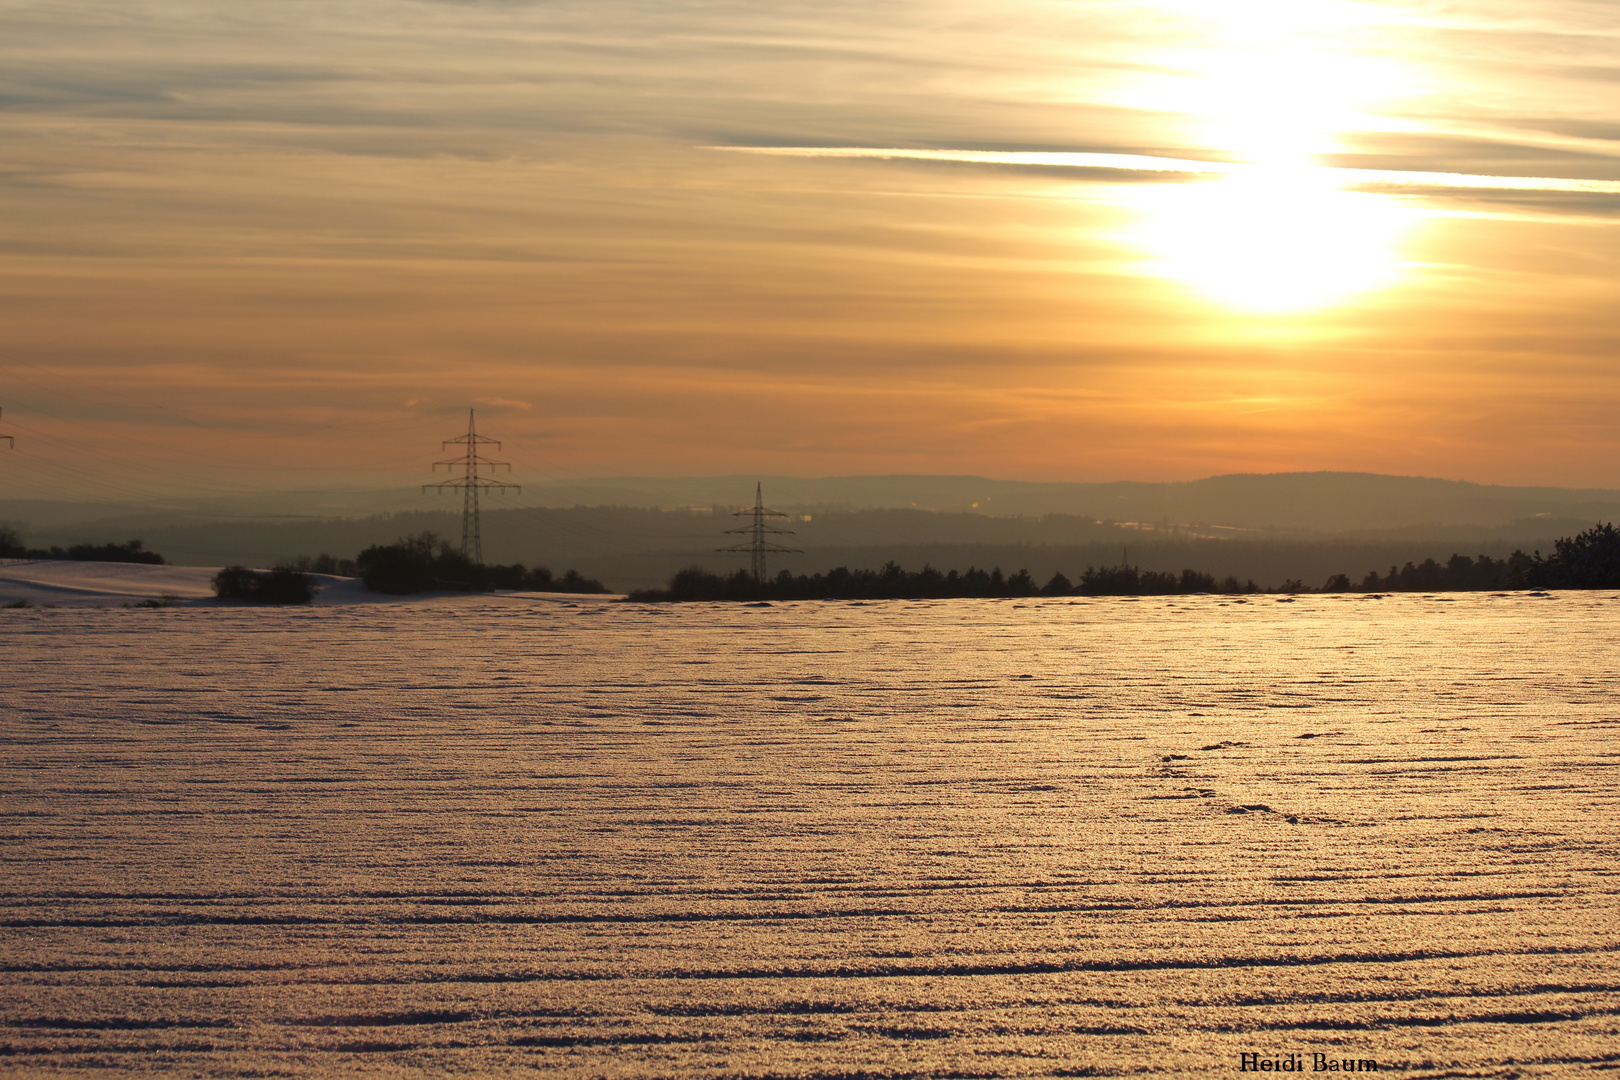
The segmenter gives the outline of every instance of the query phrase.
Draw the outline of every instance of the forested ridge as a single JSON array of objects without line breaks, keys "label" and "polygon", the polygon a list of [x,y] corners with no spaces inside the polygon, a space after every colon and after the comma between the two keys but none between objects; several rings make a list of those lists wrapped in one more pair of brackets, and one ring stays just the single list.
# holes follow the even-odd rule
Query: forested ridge
[{"label": "forested ridge", "polygon": [[911,572],[891,561],[878,570],[839,568],[823,573],[797,575],[785,570],[761,582],[742,570],[727,576],[694,567],[676,573],[666,589],[633,591],[628,599],[647,602],[837,599],[914,599],[968,597],[1097,596],[1278,593],[1417,592],[1620,588],[1620,531],[1612,524],[1600,524],[1575,536],[1558,539],[1551,554],[1515,552],[1506,559],[1455,554],[1442,564],[1432,559],[1364,574],[1356,581],[1344,573],[1332,575],[1319,589],[1293,579],[1270,591],[1235,577],[1222,578],[1190,568],[1177,573],[1147,570],[1127,564],[1085,567],[1075,582],[1060,572],[1041,584],[1024,569],[1005,575],[1000,568],[939,571],[930,565]]}]

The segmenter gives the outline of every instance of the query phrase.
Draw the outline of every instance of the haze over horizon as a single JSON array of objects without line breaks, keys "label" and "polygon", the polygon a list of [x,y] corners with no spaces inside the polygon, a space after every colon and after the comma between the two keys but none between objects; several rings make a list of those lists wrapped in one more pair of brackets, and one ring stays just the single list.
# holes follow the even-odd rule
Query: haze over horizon
[{"label": "haze over horizon", "polygon": [[1315,470],[1434,476],[1490,484],[1620,488],[1615,310],[1620,309],[1620,128],[1612,119],[1620,40],[1609,6],[1584,0],[1452,7],[1397,0],[1175,0],[857,5],[389,0],[245,7],[207,0],[6,4],[0,112],[10,163],[0,174],[0,432],[18,437],[16,453],[0,452],[0,499],[230,498],[275,490],[419,485],[472,404],[521,484],[620,476],[973,474],[1032,481],[1154,481]]},{"label": "haze over horizon", "polygon": [[[1318,583],[1335,574],[1365,572],[1459,554],[1505,558],[1515,550],[1542,551],[1600,521],[1620,521],[1620,491],[1494,487],[1432,479],[1321,473],[1213,477],[1189,483],[1074,484],[1010,482],[971,477],[882,476],[809,479],[763,477],[768,503],[788,515],[795,553],[776,556],[774,568],[816,573],[838,566],[878,567],[888,563],[962,570],[972,566],[1026,569],[1042,577],[1120,561],[1127,546],[1132,563],[1174,573],[1188,567],[1277,586],[1289,578]],[[264,565],[325,553],[341,558],[427,530],[454,541],[462,527],[460,498],[437,498],[416,488],[261,494],[168,506],[0,499],[0,521],[38,549],[138,538],[172,563],[200,566]],[[756,477],[609,478],[526,487],[520,497],[483,499],[482,551],[490,562],[575,568],[620,590],[661,587],[683,567],[733,570],[741,556],[716,552],[734,541],[735,512],[752,500]]]},{"label": "haze over horizon", "polygon": [[[1436,538],[1456,527],[1515,528],[1514,535],[1543,536],[1535,518],[1584,526],[1594,519],[1620,519],[1620,489],[1485,485],[1437,478],[1337,472],[1214,475],[1189,481],[1039,482],[966,475],[885,475],[806,477],[759,474],[593,477],[547,481],[486,493],[480,501],[485,514],[541,509],[615,508],[706,513],[747,508],[760,486],[773,506],[793,513],[898,510],[1038,520],[1050,515],[1110,522],[1216,526],[1246,530],[1341,533],[1434,527]],[[283,490],[270,489],[187,498],[15,498],[0,494],[0,522],[23,528],[173,525],[188,521],[305,519],[334,521],[379,515],[461,513],[461,495],[411,485],[400,487],[337,486]]]}]

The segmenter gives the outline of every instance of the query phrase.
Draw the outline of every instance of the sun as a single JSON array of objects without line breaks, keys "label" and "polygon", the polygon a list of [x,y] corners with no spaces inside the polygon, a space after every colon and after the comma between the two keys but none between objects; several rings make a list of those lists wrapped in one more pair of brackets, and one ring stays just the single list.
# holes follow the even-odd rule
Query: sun
[{"label": "sun", "polygon": [[1411,213],[1393,197],[1339,189],[1318,170],[1257,167],[1238,175],[1194,183],[1158,186],[1141,194],[1141,218],[1132,238],[1146,256],[1150,273],[1191,286],[1226,306],[1257,312],[1292,313],[1329,306],[1362,292],[1392,284],[1400,275],[1400,244],[1411,223]]},{"label": "sun", "polygon": [[1389,285],[1400,277],[1402,237],[1415,219],[1409,206],[1394,196],[1347,190],[1329,170],[1318,167],[1323,155],[1344,151],[1346,133],[1385,125],[1375,114],[1409,90],[1410,75],[1378,54],[1376,31],[1382,8],[1356,0],[1235,0],[1217,5],[1188,0],[1153,0],[1155,6],[1177,17],[1185,38],[1168,55],[1164,69],[1128,86],[1127,103],[1177,113],[1186,118],[1186,137],[1202,157],[1235,163],[1230,176],[1146,188],[1129,196],[1141,220],[1132,237],[1153,273],[1192,286],[1226,306],[1258,312],[1298,312],[1340,303],[1358,293]]}]

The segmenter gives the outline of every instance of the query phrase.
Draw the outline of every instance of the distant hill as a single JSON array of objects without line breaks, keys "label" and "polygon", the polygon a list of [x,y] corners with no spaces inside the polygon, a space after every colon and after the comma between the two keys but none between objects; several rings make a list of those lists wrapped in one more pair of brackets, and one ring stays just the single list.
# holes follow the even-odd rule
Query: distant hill
[{"label": "distant hill", "polygon": [[[1369,570],[1458,553],[1504,557],[1516,548],[1549,550],[1553,540],[1620,517],[1620,491],[1492,486],[1423,478],[1340,473],[1219,476],[1185,483],[1055,484],[944,476],[805,478],[763,477],[766,502],[794,516],[784,524],[803,553],[773,559],[770,566],[802,572],[885,563],[963,569],[972,565],[1076,575],[1089,563],[1112,564],[1125,557],[1146,569],[1178,571],[1186,567],[1274,584],[1293,577],[1316,585],[1335,572],[1359,579]],[[18,523],[31,547],[141,540],[176,564],[270,566],[289,556],[327,552],[340,557],[426,529],[459,540],[458,506],[412,491],[277,493],[181,507],[0,501],[0,522]],[[522,499],[488,499],[483,521],[484,552],[490,562],[572,567],[617,589],[656,587],[685,565],[723,571],[741,563],[713,549],[733,543],[731,510],[752,504],[755,476],[702,478],[627,478],[525,486]]]},{"label": "distant hill", "polygon": [[[762,482],[768,505],[797,513],[837,510],[906,509],[1012,517],[1064,514],[1117,522],[1196,524],[1239,530],[1273,530],[1332,533],[1467,527],[1495,528],[1540,517],[1590,522],[1620,517],[1620,490],[1493,486],[1451,480],[1358,473],[1316,472],[1229,475],[1184,482],[1051,483],[998,480],[969,476],[868,476],[808,478],[745,474],[698,478],[621,477],[523,484],[522,496],[490,499],[489,508],[605,506],[648,509],[729,508],[752,504],[755,482]],[[19,521],[37,529],[75,527],[110,518],[136,525],[226,520],[314,520],[455,509],[452,501],[407,489],[274,492],[165,505],[0,500],[0,521]]]},{"label": "distant hill", "polygon": [[[1187,568],[1274,585],[1293,577],[1318,586],[1331,574],[1348,573],[1359,581],[1366,571],[1458,553],[1504,558],[1515,548],[1550,550],[1553,538],[1578,532],[1590,524],[1576,521],[1525,536],[1484,529],[1460,529],[1451,537],[1370,536],[1247,532],[1237,541],[1173,529],[1136,529],[1061,514],[1033,520],[922,511],[820,512],[782,523],[796,531],[789,544],[805,550],[771,558],[770,568],[816,573],[836,566],[877,567],[891,560],[908,567],[1027,569],[1044,580],[1058,570],[1074,578],[1089,565],[1112,565],[1125,559],[1145,569],[1175,572]],[[695,565],[718,573],[738,568],[746,558],[714,551],[739,539],[723,531],[739,523],[728,515],[619,508],[492,510],[483,519],[483,548],[489,561],[577,569],[619,590],[662,586],[676,570]],[[460,519],[449,511],[321,521],[196,523],[144,530],[139,537],[175,564],[215,566],[239,563],[265,568],[291,556],[329,553],[342,558],[426,529],[459,540]]]},{"label": "distant hill", "polygon": [[619,478],[537,486],[526,491],[533,506],[608,505],[669,508],[750,503],[755,481],[763,483],[767,503],[779,509],[799,511],[900,508],[1010,516],[1069,514],[1119,522],[1200,523],[1237,529],[1339,533],[1420,527],[1497,526],[1540,516],[1586,521],[1620,516],[1620,490],[1493,486],[1439,479],[1356,473],[1317,472],[1227,475],[1186,482],[1045,483],[997,480],[968,476],[874,476],[813,479],[746,475],[705,478]]}]

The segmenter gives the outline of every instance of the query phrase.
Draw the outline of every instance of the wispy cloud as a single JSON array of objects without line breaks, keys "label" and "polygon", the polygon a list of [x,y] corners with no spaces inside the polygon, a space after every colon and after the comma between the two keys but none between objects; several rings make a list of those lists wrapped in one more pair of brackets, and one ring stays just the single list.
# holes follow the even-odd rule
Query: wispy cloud
[{"label": "wispy cloud", "polygon": [[[1031,166],[1070,169],[1173,173],[1192,177],[1213,175],[1237,176],[1271,169],[1262,165],[1129,154],[844,147],[777,147],[717,146],[708,149],[759,155],[816,158],[903,159],[1008,166]],[[1382,187],[1620,194],[1620,180],[1595,180],[1567,178],[1310,166],[1299,168],[1300,173],[1318,176],[1345,187]]]},{"label": "wispy cloud", "polygon": [[[1620,416],[1620,381],[1613,380],[1619,230],[1620,187],[1613,4],[1597,0],[1295,1],[1068,0],[366,0],[246,4],[224,0],[10,0],[0,41],[0,320],[0,365],[18,357],[52,372],[40,408],[70,416],[86,381],[256,431],[254,415],[300,417],[312,397],[377,418],[484,397],[514,441],[562,429],[572,471],[981,471],[1030,476],[1199,475],[1212,441],[1243,449],[1242,467],[1387,467],[1469,477],[1620,483],[1620,443],[1538,441],[1578,402]],[[1268,120],[1332,135],[1309,143],[1324,186],[1379,189],[1417,221],[1401,285],[1305,321],[1233,314],[1152,271],[1131,228],[1163,208],[1196,207],[1255,160],[1240,137]],[[421,422],[401,419],[398,441],[376,450],[372,432],[261,444],[262,456],[336,472],[369,455],[403,461],[409,483],[422,453]],[[1294,403],[1255,426],[1207,402],[1281,395]],[[148,483],[144,448],[91,461],[133,491]],[[1452,438],[1502,400],[1524,415],[1478,442]],[[1371,385],[1384,397],[1337,414],[1318,403]],[[4,482],[58,498],[51,479],[2,469]],[[1312,13],[1369,15],[1349,32],[1315,26]],[[175,485],[198,483],[191,447],[176,447]],[[1231,231],[1268,225],[1264,200]],[[1413,414],[1440,434],[1415,447]],[[51,452],[78,462],[67,432]],[[201,471],[238,453],[221,443]]]}]

